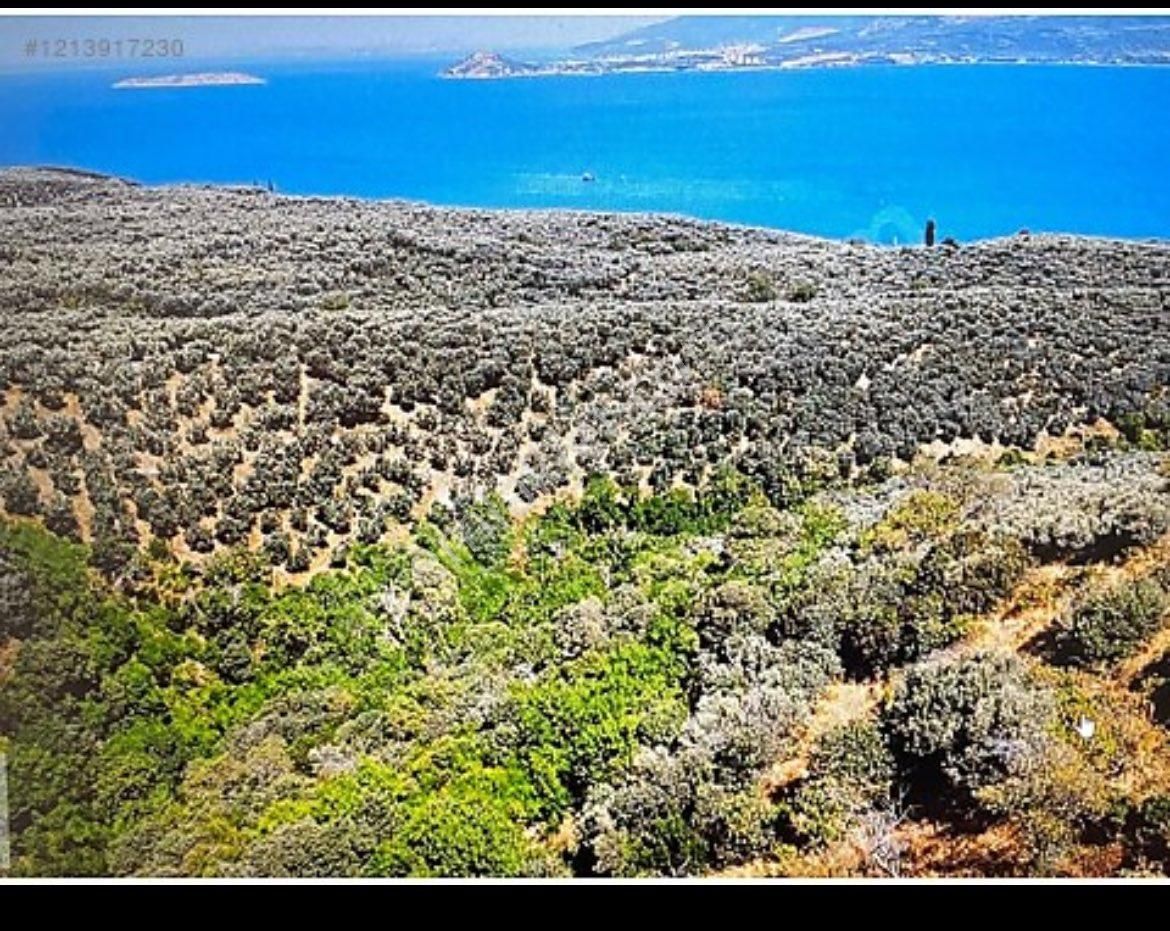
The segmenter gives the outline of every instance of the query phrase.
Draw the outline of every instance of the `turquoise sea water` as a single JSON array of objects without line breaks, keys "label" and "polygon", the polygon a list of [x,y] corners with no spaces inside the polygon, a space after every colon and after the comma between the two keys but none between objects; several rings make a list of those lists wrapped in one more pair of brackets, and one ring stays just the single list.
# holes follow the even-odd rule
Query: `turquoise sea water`
[{"label": "turquoise sea water", "polygon": [[265,86],[114,90],[109,86],[122,72],[0,76],[0,164],[57,164],[117,173],[143,181],[271,182],[284,193],[398,197],[456,205],[665,211],[837,237],[862,236],[879,242],[918,241],[926,217],[937,218],[939,235],[969,240],[1029,229],[1106,235],[1170,237],[1170,68],[999,66],[876,67],[782,72],[653,74],[451,82],[434,76],[443,61],[410,62],[244,66],[269,80]]}]

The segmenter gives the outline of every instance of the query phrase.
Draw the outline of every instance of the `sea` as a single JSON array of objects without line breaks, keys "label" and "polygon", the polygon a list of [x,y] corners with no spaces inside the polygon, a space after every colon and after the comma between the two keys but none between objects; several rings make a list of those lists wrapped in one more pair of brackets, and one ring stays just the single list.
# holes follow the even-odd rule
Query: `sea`
[{"label": "sea", "polygon": [[229,183],[269,185],[281,193],[404,199],[445,205],[662,212],[877,243],[920,242],[927,218],[936,220],[937,236],[967,241],[1031,230],[1121,237],[1170,238],[1170,67],[998,65],[881,66],[740,72],[690,72],[472,80],[441,79],[437,73],[450,59],[423,58],[388,61],[231,64],[266,80],[266,85],[114,90],[111,84],[134,69],[0,74],[0,165],[48,164],[112,173],[147,183]]}]

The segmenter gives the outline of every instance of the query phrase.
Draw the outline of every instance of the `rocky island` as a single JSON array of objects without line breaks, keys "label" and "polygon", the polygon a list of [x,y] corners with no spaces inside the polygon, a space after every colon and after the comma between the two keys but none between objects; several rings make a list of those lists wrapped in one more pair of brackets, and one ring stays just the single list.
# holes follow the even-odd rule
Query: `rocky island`
[{"label": "rocky island", "polygon": [[238,72],[208,72],[186,74],[131,77],[117,81],[112,86],[117,89],[197,87],[215,86],[259,85],[266,84],[265,79],[249,74]]},{"label": "rocky island", "polygon": [[0,356],[0,734],[9,762],[13,874],[156,876],[683,876],[1167,875],[1170,851],[1170,243],[1024,234],[979,243],[890,248],[651,215],[457,209],[202,186],[148,187],[86,172],[0,170]]},{"label": "rocky island", "polygon": [[481,79],[531,75],[540,72],[539,68],[487,51],[477,51],[455,64],[443,70],[440,76],[450,78]]}]

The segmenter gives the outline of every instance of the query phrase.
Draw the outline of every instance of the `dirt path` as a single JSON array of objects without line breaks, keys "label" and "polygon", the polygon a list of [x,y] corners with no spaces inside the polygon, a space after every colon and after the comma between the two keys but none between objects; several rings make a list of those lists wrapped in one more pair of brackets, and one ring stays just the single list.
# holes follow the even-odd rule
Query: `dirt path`
[{"label": "dirt path", "polygon": [[[993,648],[1017,652],[1046,631],[1069,611],[1086,583],[1096,590],[1125,581],[1141,578],[1160,566],[1170,565],[1170,533],[1150,545],[1132,554],[1120,564],[1077,567],[1056,563],[1040,566],[1029,572],[1000,609],[978,623],[961,647],[964,653]],[[1151,660],[1170,648],[1170,629],[1154,637],[1140,653],[1123,662],[1116,672],[1123,681],[1130,679]]]},{"label": "dirt path", "polygon": [[[1102,586],[1142,578],[1161,567],[1170,566],[1170,533],[1159,538],[1156,542],[1136,553],[1119,566],[1111,566],[1104,569],[1097,583]],[[1128,689],[1143,671],[1165,654],[1170,653],[1170,626],[1166,626],[1152,637],[1138,652],[1122,660],[1112,671],[1112,678],[1122,687]],[[1164,623],[1170,622],[1170,617],[1164,617]]]},{"label": "dirt path", "polygon": [[1029,571],[1001,607],[988,616],[977,622],[959,648],[964,654],[988,650],[1016,652],[1050,628],[1068,610],[1075,593],[1081,573],[1076,569],[1060,563],[1040,566]]},{"label": "dirt path", "polygon": [[795,752],[785,759],[774,764],[765,774],[762,780],[762,790],[770,794],[807,774],[810,754],[822,736],[840,726],[869,717],[876,709],[885,691],[885,683],[881,681],[837,683],[829,687],[806,724],[799,738]]},{"label": "dirt path", "polygon": [[[999,609],[977,623],[956,649],[965,654],[986,650],[1016,651],[1045,631],[1063,615],[1074,595],[1079,572],[1065,565],[1053,564],[1038,567],[1029,572]],[[762,783],[764,790],[770,793],[806,775],[811,750],[823,735],[839,726],[871,716],[883,698],[896,684],[899,675],[896,671],[884,679],[865,682],[839,682],[827,689],[802,731],[793,754],[776,763],[765,773]]]},{"label": "dirt path", "polygon": [[[1000,611],[983,621],[962,646],[964,652],[996,648],[1014,652],[1026,647],[1066,615],[1086,584],[1096,589],[1144,576],[1157,567],[1170,562],[1170,534],[1119,563],[1082,568],[1056,564],[1038,567],[1029,573]],[[946,876],[1011,875],[1026,865],[1020,859],[1020,842],[1009,824],[996,824],[977,834],[958,833],[946,825],[908,820],[897,829],[908,876]],[[1159,632],[1140,652],[1122,662],[1108,674],[1109,686],[1125,693],[1140,673],[1170,649],[1170,627]],[[1084,847],[1068,864],[1074,875],[1097,876],[1114,875],[1120,862],[1120,853],[1109,845],[1101,848]],[[1151,729],[1151,739],[1157,741],[1161,735]]]},{"label": "dirt path", "polygon": [[1170,626],[1167,626],[1152,638],[1141,651],[1122,661],[1117,668],[1116,677],[1119,684],[1126,688],[1131,688],[1142,673],[1162,657],[1170,652]]},{"label": "dirt path", "polygon": [[[989,650],[1017,652],[1034,642],[1066,615],[1090,571],[1093,587],[1142,576],[1157,566],[1170,563],[1170,534],[1118,565],[1084,568],[1055,563],[1031,569],[997,609],[976,622],[965,639],[954,648],[960,655]],[[802,730],[793,753],[773,765],[762,777],[761,789],[769,795],[807,775],[810,755],[820,737],[838,726],[873,716],[882,700],[897,685],[899,670],[884,679],[861,683],[840,682],[829,687]],[[1012,839],[1002,826],[978,836],[954,836],[943,826],[908,821],[899,828],[908,857],[930,874],[976,873],[975,863],[1001,862],[1004,868],[1011,859]],[[848,843],[824,856],[797,865],[757,861],[719,875],[755,876],[788,874],[795,866],[817,875],[834,875],[858,859]],[[1125,662],[1117,671],[1118,680],[1127,685],[1150,663],[1170,649],[1170,627],[1154,637],[1143,651]]]}]

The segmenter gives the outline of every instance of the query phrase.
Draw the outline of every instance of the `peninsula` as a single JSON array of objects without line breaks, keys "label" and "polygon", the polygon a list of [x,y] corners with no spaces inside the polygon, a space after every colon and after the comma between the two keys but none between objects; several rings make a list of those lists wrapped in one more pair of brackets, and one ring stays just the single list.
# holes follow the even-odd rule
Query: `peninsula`
[{"label": "peninsula", "polygon": [[650,72],[815,68],[869,65],[970,64],[1081,64],[1149,65],[1170,64],[1170,17],[1037,17],[1017,16],[683,16],[634,30],[605,41],[577,46],[558,59],[537,63],[515,61],[481,50],[440,73],[451,78],[491,78]]}]

